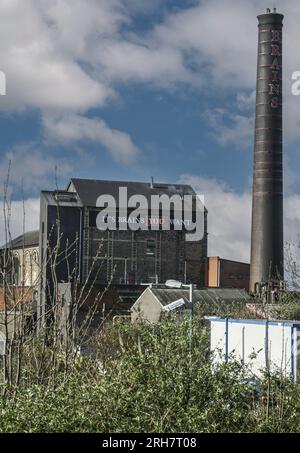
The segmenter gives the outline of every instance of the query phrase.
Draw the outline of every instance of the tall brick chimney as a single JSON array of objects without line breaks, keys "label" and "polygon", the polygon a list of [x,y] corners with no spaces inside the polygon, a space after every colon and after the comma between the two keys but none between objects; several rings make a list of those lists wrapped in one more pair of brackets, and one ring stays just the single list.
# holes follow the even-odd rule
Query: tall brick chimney
[{"label": "tall brick chimney", "polygon": [[284,276],[283,263],[283,199],[282,130],[282,39],[283,15],[278,13],[274,7],[273,12],[268,8],[267,13],[258,16],[259,39],[258,46],[257,81],[255,129],[253,184],[252,219],[251,246],[250,286],[250,291],[254,291],[256,282],[275,280],[282,280]]}]

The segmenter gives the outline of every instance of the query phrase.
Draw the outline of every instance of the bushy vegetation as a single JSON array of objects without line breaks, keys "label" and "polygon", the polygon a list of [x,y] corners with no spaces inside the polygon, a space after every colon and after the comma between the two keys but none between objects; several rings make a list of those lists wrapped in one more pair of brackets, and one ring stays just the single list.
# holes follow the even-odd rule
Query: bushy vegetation
[{"label": "bushy vegetation", "polygon": [[281,298],[281,304],[268,305],[268,314],[272,319],[291,320],[300,320],[300,308],[299,293],[295,292],[288,292],[283,294]]},{"label": "bushy vegetation", "polygon": [[79,356],[66,372],[63,359],[54,380],[46,379],[42,382],[22,379],[18,388],[8,387],[0,404],[0,432],[160,432],[164,433],[183,432],[300,432],[300,396],[298,387],[279,376],[268,376],[259,383],[253,381],[248,371],[241,363],[231,362],[227,364],[213,365],[208,346],[208,330],[203,323],[194,323],[192,337],[188,321],[172,319],[163,321],[155,326],[143,325],[133,326],[124,322],[115,325],[108,323],[104,330],[93,340],[94,355],[85,357]]}]

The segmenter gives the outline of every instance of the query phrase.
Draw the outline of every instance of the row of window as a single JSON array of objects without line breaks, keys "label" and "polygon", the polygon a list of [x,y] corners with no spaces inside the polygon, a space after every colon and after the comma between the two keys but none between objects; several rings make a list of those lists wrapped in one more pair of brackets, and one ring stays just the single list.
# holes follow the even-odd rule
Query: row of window
[{"label": "row of window", "polygon": [[38,251],[34,250],[35,251],[15,252],[13,253],[14,257],[20,261],[18,262],[22,261],[19,259],[24,256],[25,258],[25,262],[26,262],[30,261],[35,263],[38,264],[39,260],[39,256]]}]

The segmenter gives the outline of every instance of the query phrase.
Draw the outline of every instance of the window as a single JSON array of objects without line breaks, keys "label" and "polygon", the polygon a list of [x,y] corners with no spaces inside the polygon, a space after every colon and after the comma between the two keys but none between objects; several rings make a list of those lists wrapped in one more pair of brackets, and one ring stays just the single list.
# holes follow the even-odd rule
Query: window
[{"label": "window", "polygon": [[10,276],[12,284],[19,285],[21,276],[20,274],[21,269],[20,264],[20,258],[18,253],[15,253],[13,257],[11,272]]},{"label": "window", "polygon": [[35,264],[39,264],[38,256],[38,252],[35,250],[34,250],[32,255],[33,259],[33,261]]},{"label": "window", "polygon": [[149,256],[155,256],[156,242],[154,239],[148,239],[146,245],[146,255]]},{"label": "window", "polygon": [[35,249],[32,254],[31,261],[31,274],[32,272],[31,279],[31,283],[32,285],[36,284],[38,275],[39,267],[38,257],[38,253]]},{"label": "window", "polygon": [[26,251],[25,253],[25,257],[22,270],[22,275],[23,285],[26,286],[31,286],[32,284],[32,262],[31,255],[29,251]]}]

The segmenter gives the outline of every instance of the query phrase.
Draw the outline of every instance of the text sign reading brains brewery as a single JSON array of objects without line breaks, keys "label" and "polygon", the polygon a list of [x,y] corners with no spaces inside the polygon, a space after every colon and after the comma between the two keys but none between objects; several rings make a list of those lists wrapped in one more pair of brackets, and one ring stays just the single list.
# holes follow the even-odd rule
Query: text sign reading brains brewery
[{"label": "text sign reading brains brewery", "polygon": [[271,82],[269,85],[269,94],[271,97],[270,104],[273,109],[277,109],[279,105],[280,87],[280,82],[282,75],[282,68],[279,63],[279,58],[277,58],[281,56],[281,44],[282,42],[281,37],[282,33],[278,30],[271,30],[271,35],[272,35],[270,47],[271,47],[271,51],[270,55],[274,57],[274,59],[270,67],[271,72],[270,76]]}]

